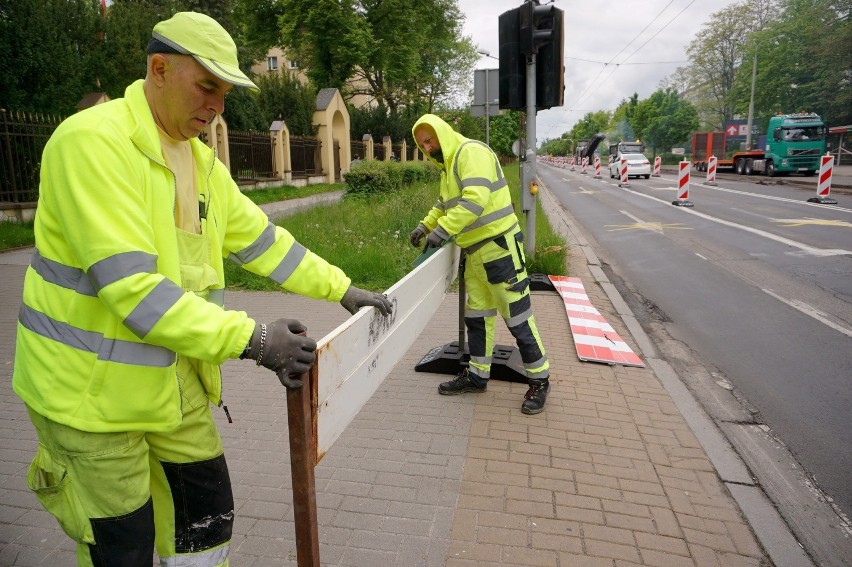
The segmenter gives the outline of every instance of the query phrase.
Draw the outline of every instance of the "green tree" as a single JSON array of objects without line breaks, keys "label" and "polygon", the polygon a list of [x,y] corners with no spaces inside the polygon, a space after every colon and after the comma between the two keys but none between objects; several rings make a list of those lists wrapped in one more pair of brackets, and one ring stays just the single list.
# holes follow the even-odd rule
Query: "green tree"
[{"label": "green tree", "polygon": [[613,113],[607,131],[607,138],[612,143],[616,143],[623,140],[632,141],[637,138],[631,123],[638,103],[638,93],[634,93],[629,99],[622,101]]},{"label": "green tree", "polygon": [[762,125],[772,114],[805,111],[818,112],[828,124],[838,125],[852,123],[852,19],[850,15],[851,3],[829,0],[783,0],[779,16],[768,24],[765,30],[751,35],[746,58],[737,75],[736,89],[741,114],[747,112],[754,58],[756,53],[757,73],[755,95],[755,115],[760,116]]},{"label": "green tree", "polygon": [[0,0],[0,77],[0,106],[14,110],[66,115],[75,112],[75,106],[87,92],[99,90],[94,64],[99,55],[103,27],[98,0]]},{"label": "green tree", "polygon": [[363,58],[371,38],[363,17],[353,0],[281,0],[282,14],[278,18],[283,46],[298,54],[310,80],[320,88],[332,87],[342,90],[346,82],[353,74],[356,66]]},{"label": "green tree", "polygon": [[607,128],[610,123],[612,116],[609,111],[601,110],[588,113],[571,129],[571,137],[576,141],[583,139],[589,139],[596,134],[606,132]]},{"label": "green tree", "polygon": [[523,113],[516,111],[503,111],[500,115],[491,117],[490,122],[490,146],[498,155],[505,158],[513,156],[512,147],[513,143],[521,138],[524,128]]},{"label": "green tree", "polygon": [[691,83],[690,95],[694,100],[704,123],[710,128],[721,129],[723,122],[733,117],[740,105],[739,94],[733,90],[738,69],[742,64],[746,45],[752,32],[766,26],[771,16],[777,11],[776,0],[746,0],[728,6],[712,15],[710,21],[705,24],[688,47],[687,52],[690,59],[689,72]]},{"label": "green tree", "polygon": [[634,118],[640,137],[655,155],[659,152],[668,151],[672,146],[684,142],[699,126],[698,114],[693,104],[680,98],[674,90],[658,90],[649,97],[638,104]]}]

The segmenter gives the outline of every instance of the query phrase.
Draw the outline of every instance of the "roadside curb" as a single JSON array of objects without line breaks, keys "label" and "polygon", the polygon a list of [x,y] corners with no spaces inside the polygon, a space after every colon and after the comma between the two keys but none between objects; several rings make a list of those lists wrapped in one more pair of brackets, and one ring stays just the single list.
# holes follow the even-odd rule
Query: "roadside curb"
[{"label": "roadside curb", "polygon": [[579,229],[569,211],[561,206],[544,183],[539,179],[541,204],[552,225],[568,240],[569,246],[580,248],[595,279],[602,288],[638,346],[642,349],[644,357],[653,373],[671,398],[710,459],[719,477],[730,493],[770,558],[777,567],[815,567],[779,512],[760,486],[755,481],[746,464],[711,417],[706,412],[667,362],[658,358],[652,342],[619,292],[606,275],[596,254]]}]

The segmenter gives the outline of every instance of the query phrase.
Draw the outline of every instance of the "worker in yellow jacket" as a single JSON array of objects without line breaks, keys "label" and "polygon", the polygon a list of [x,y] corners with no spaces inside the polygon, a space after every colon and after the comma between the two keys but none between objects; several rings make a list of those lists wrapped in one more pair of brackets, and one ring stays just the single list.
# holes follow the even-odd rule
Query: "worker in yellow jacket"
[{"label": "worker in yellow jacket", "polygon": [[298,243],[289,232],[270,223],[264,213],[238,190],[225,165],[196,137],[224,107],[224,95],[235,86],[258,89],[239,68],[235,42],[215,20],[199,13],[181,12],[155,26],[148,47],[146,78],[129,85],[123,97],[73,115],[59,126],[44,149],[35,232],[36,250],[26,274],[18,327],[13,388],[26,404],[40,442],[28,474],[28,484],[77,545],[79,566],[151,567],[155,545],[162,565],[227,566],[234,514],[233,497],[221,440],[209,404],[220,405],[222,386],[219,365],[229,358],[247,358],[276,372],[283,384],[298,387],[291,375],[306,372],[314,363],[316,344],[298,321],[283,319],[264,324],[223,306],[225,255],[250,271],[271,278],[287,291],[340,303],[352,313],[371,305],[387,316],[392,308],[385,296],[355,288],[344,273]]},{"label": "worker in yellow jacket", "polygon": [[465,254],[464,276],[467,295],[464,315],[470,355],[469,365],[453,380],[439,385],[439,393],[446,395],[485,392],[490,376],[496,317],[499,312],[515,339],[530,383],[520,410],[527,415],[543,411],[549,389],[549,363],[532,314],[528,279],[523,251],[523,237],[511,200],[510,192],[497,157],[485,143],[465,138],[439,117],[427,113],[414,124],[412,131],[416,144],[442,171],[438,201],[410,235],[411,244],[418,247],[425,236],[429,247],[438,247],[452,237]]}]

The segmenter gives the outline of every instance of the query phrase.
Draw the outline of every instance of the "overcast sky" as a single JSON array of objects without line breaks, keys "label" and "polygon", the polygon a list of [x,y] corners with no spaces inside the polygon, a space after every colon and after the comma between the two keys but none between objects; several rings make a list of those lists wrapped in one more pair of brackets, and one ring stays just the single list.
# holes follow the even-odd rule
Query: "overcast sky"
[{"label": "overcast sky", "polygon": [[[611,0],[607,2],[583,2],[556,0],[556,7],[564,11],[565,29],[565,105],[561,107],[539,112],[537,120],[537,138],[540,143],[547,139],[559,137],[589,112],[600,110],[614,110],[620,101],[638,93],[640,99],[646,98],[658,88],[660,81],[687,63],[686,49],[704,23],[709,23],[711,14],[734,2],[734,0]],[[480,49],[487,50],[494,57],[499,56],[498,15],[522,5],[522,0],[458,0],[458,4],[465,15],[464,31]],[[477,65],[479,69],[498,67],[498,60],[482,57]]]}]

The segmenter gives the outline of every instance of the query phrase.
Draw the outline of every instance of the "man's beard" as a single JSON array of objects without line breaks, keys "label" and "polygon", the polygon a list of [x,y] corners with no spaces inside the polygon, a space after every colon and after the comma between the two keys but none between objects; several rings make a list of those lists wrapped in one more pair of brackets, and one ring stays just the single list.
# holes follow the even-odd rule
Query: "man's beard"
[{"label": "man's beard", "polygon": [[430,156],[438,162],[443,164],[444,162],[444,158],[443,153],[441,149],[437,149],[430,153]]}]

